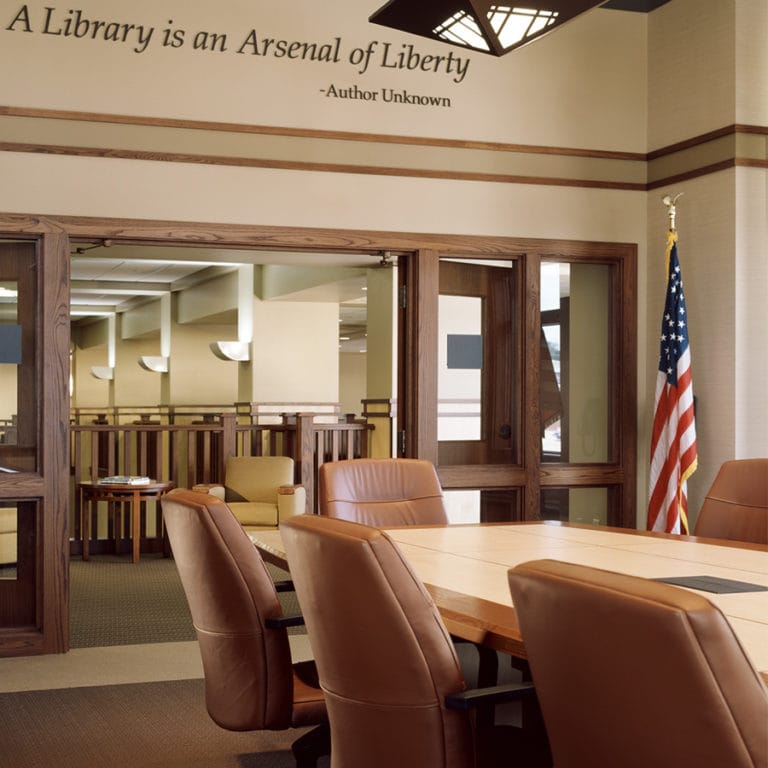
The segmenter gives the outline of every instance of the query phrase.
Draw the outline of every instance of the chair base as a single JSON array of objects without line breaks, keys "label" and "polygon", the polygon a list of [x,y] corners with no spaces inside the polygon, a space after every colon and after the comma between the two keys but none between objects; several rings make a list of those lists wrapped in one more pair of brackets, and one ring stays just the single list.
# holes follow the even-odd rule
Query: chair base
[{"label": "chair base", "polygon": [[295,740],[292,744],[291,749],[298,768],[316,768],[319,758],[330,754],[331,749],[330,736],[330,726],[326,723],[322,723]]}]

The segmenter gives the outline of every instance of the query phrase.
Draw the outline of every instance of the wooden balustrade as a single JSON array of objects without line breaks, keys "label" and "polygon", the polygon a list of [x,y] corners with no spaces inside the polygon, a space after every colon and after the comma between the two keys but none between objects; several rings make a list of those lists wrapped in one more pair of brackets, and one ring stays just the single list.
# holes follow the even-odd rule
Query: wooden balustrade
[{"label": "wooden balustrade", "polygon": [[[106,419],[91,419],[92,423],[74,423],[70,425],[71,444],[72,508],[74,504],[77,483],[114,475],[139,475],[173,482],[178,487],[191,487],[196,484],[223,482],[225,461],[231,456],[283,455],[293,457],[295,464],[295,482],[304,484],[307,494],[307,511],[316,512],[316,483],[319,466],[326,461],[369,457],[370,453],[370,433],[374,427],[365,421],[349,418],[342,422],[323,423],[310,413],[285,414],[279,424],[238,424],[236,412],[222,413],[215,419],[207,417],[189,424],[163,423],[143,417],[131,423],[106,423]],[[71,530],[75,543],[73,551],[79,550],[81,535],[79,513],[71,517]],[[146,531],[146,521],[142,519],[142,531]],[[160,530],[159,519],[155,529]]]}]

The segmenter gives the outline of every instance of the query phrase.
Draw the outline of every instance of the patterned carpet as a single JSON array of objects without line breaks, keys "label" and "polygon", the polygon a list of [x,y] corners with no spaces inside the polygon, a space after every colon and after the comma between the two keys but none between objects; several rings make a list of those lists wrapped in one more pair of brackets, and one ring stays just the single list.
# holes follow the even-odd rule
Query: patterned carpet
[{"label": "patterned carpet", "polygon": [[[202,679],[169,682],[21,692],[0,694],[0,768],[93,768],[100,765],[115,768],[296,768],[289,745],[305,730],[236,733],[221,729],[209,718],[205,710]],[[328,768],[328,758],[322,758],[318,768]]]},{"label": "patterned carpet", "polygon": [[[205,707],[203,679],[162,679],[156,682],[134,682],[131,669],[123,669],[128,681],[119,684],[89,685],[76,678],[56,687],[42,685],[33,677],[41,671],[34,658],[2,659],[6,665],[17,664],[30,671],[23,688],[0,693],[0,768],[93,768],[98,765],[113,768],[296,768],[289,745],[307,729],[237,733],[219,728],[209,717]],[[130,656],[139,667],[167,643],[196,640],[191,619],[174,560],[151,555],[143,556],[139,564],[133,565],[126,556],[95,556],[88,562],[72,559],[70,571],[70,641],[75,653],[92,654],[97,665],[105,658],[98,648],[105,646],[136,645]],[[293,592],[279,595],[286,611],[294,612],[297,606]],[[288,577],[284,572],[271,568],[274,578]],[[329,758],[322,758],[317,768],[328,768]],[[45,659],[55,664],[56,656]],[[69,654],[57,658],[65,662]]]},{"label": "patterned carpet", "polygon": [[[102,646],[187,641],[196,639],[189,610],[174,560],[157,555],[144,555],[136,565],[124,556],[94,555],[88,563],[76,558],[70,562],[70,640],[72,648],[103,647]],[[281,593],[280,598],[284,611],[293,613],[299,610],[293,593]],[[269,566],[274,578],[288,578],[286,573]]]}]

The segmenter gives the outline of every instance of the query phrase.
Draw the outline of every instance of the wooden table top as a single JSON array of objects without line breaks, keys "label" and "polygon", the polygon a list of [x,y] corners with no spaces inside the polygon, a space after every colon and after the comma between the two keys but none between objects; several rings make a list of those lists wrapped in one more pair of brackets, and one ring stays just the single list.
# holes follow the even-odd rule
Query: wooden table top
[{"label": "wooden table top", "polygon": [[165,492],[174,488],[175,484],[170,481],[158,481],[153,479],[148,483],[107,483],[96,481],[84,481],[77,483],[78,488],[87,493],[101,493],[118,492],[123,494],[138,491],[142,493],[160,493]]},{"label": "wooden table top", "polygon": [[[448,628],[454,634],[524,658],[525,650],[509,592],[507,570],[525,561],[549,558],[650,578],[703,576],[734,580],[768,587],[768,547],[619,529],[545,523],[399,527],[388,530],[432,595]],[[728,619],[755,666],[768,683],[768,591],[721,594],[693,589],[717,605]],[[252,534],[252,538],[267,560],[287,566],[279,531],[265,531]]]}]

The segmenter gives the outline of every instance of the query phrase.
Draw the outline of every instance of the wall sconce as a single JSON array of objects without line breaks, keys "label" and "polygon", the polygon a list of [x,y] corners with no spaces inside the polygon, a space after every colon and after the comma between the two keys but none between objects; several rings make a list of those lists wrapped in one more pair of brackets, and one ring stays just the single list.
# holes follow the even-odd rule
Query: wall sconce
[{"label": "wall sconce", "polygon": [[223,360],[245,362],[250,360],[250,352],[249,348],[250,342],[232,341],[215,341],[210,343],[211,350],[215,356]]},{"label": "wall sconce", "polygon": [[93,375],[96,379],[105,380],[113,380],[114,376],[114,368],[109,366],[92,366],[90,370],[92,377]]},{"label": "wall sconce", "polygon": [[534,0],[523,7],[499,4],[490,0],[421,0],[417,4],[410,0],[391,0],[369,17],[370,22],[499,57],[537,39],[591,8],[601,5],[606,0]]},{"label": "wall sconce", "polygon": [[167,373],[168,371],[169,358],[162,356],[140,356],[137,363],[145,370],[158,373]]}]

